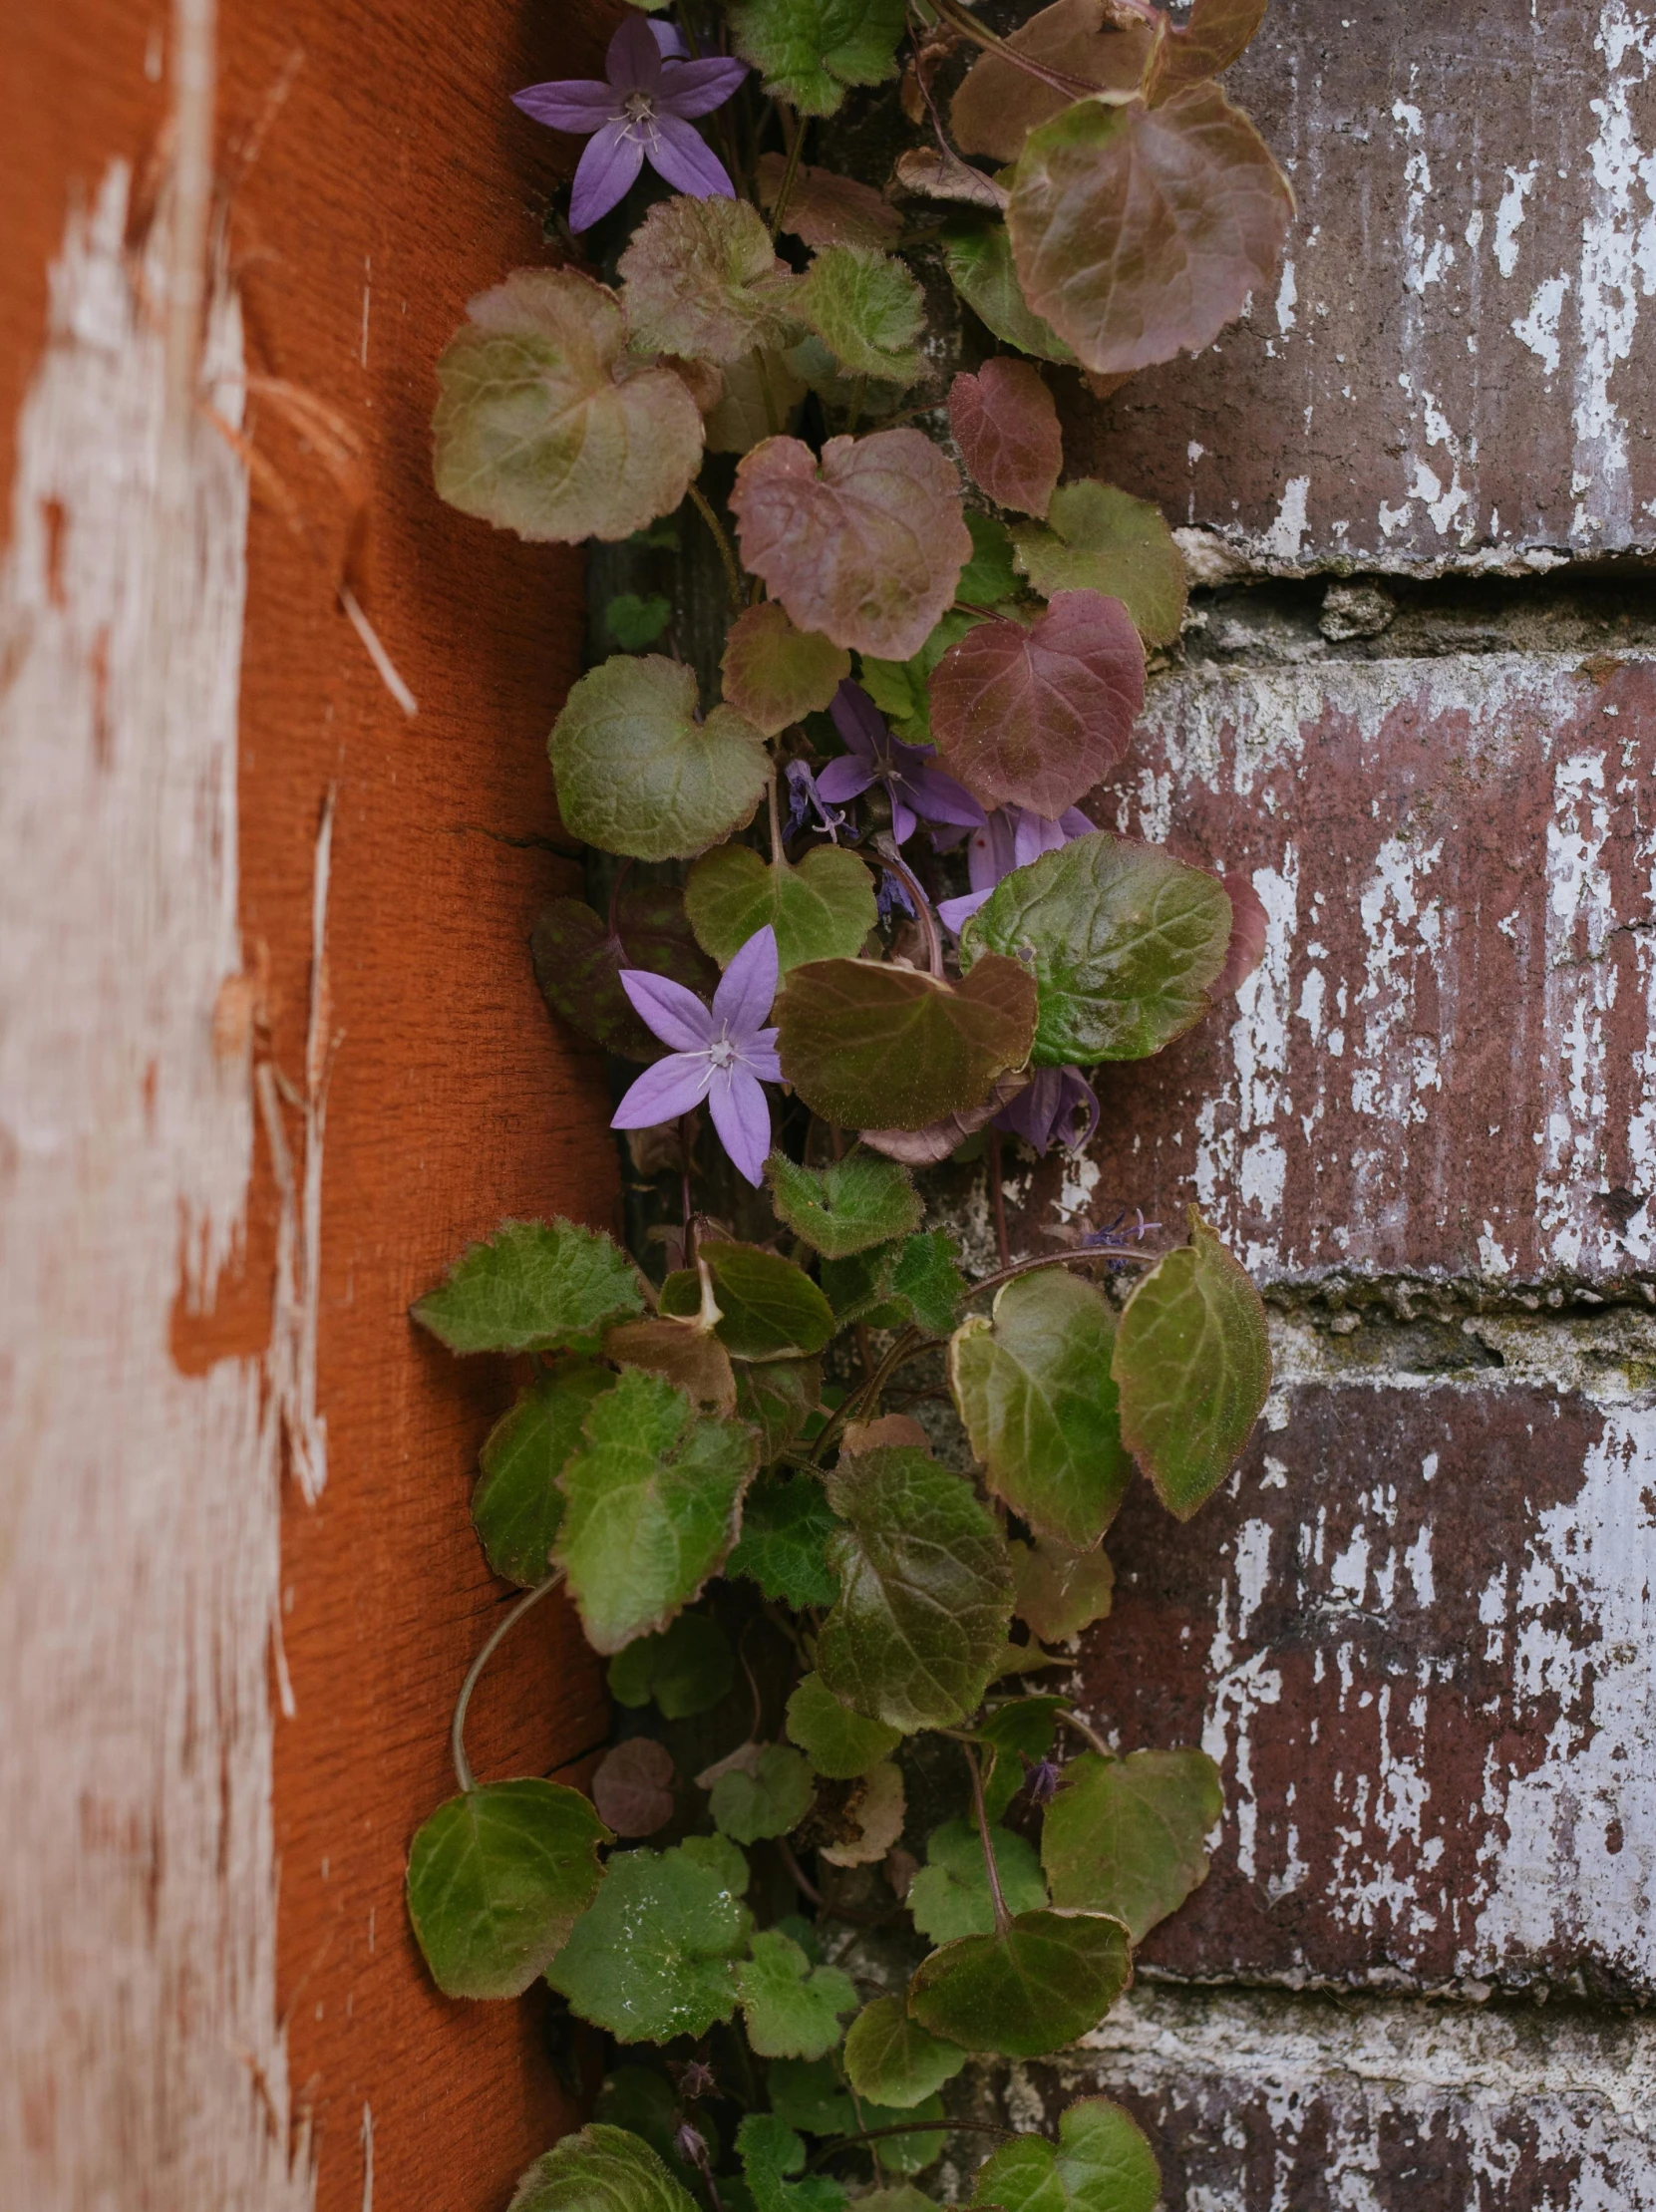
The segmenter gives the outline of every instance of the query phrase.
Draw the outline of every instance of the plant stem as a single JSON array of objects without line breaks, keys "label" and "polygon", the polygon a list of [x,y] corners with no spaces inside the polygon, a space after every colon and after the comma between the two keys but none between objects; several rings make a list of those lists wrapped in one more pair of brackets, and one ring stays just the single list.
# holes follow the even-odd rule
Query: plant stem
[{"label": "plant stem", "polygon": [[783,865],[784,859],[778,789],[778,776],[774,763],[773,770],[767,789],[772,865],[779,868]]},{"label": "plant stem", "polygon": [[451,1751],[459,1786],[463,1792],[470,1792],[476,1785],[476,1777],[464,1747],[464,1727],[473,1692],[488,1662],[509,1631],[531,1608],[564,1578],[560,1569],[532,1589],[504,1613],[483,1645],[467,1674],[457,1701],[451,1729]]},{"label": "plant stem", "polygon": [[1083,1738],[1091,1748],[1107,1759],[1114,1761],[1116,1754],[1104,1738],[1087,1723],[1069,1709],[1059,1709],[1057,1718]]},{"label": "plant stem", "polygon": [[986,1132],[987,1142],[988,1179],[997,1239],[998,1255],[1003,1271],[1010,1266],[1010,1251],[1004,1199],[1001,1132],[992,1123]]},{"label": "plant stem", "polygon": [[1057,1266],[1095,1263],[1101,1261],[1121,1261],[1144,1266],[1154,1266],[1164,1255],[1154,1253],[1136,1253],[1114,1247],[1099,1247],[1044,1256],[1015,1263],[969,1287],[963,1295],[970,1299],[1025,1274]]},{"label": "plant stem", "polygon": [[680,1117],[681,1169],[681,1199],[683,1242],[683,1263],[686,1268],[696,1267],[695,1217],[692,1194],[693,1149],[692,1136],[692,1114],[686,1113]]},{"label": "plant stem", "polygon": [[975,1749],[970,1743],[962,1741],[961,1748],[968,1765],[974,1805],[994,1915],[997,1936],[1005,1936],[1011,1928],[1012,1918],[1006,1904],[994,1851],[981,1774]]},{"label": "plant stem", "polygon": [[957,33],[1071,99],[1102,99],[1111,104],[1126,105],[1132,95],[1114,95],[1098,85],[1037,63],[974,19],[957,0],[927,0],[941,21]]},{"label": "plant stem", "polygon": [[[805,133],[805,120],[796,115],[793,119],[793,135],[786,165],[769,225],[771,237],[774,241],[781,228],[797,173]],[[786,123],[789,113],[785,105],[779,103],[778,116]]]},{"label": "plant stem", "polygon": [[926,936],[929,968],[933,977],[941,979],[944,973],[942,939],[930,901],[914,873],[901,858],[893,838],[882,832],[872,840],[883,865],[889,868],[905,882],[916,900],[916,912]]},{"label": "plant stem", "polygon": [[715,540],[725,571],[732,607],[740,609],[744,599],[741,570],[727,534],[717,514],[697,483],[689,484],[689,496]]},{"label": "plant stem", "polygon": [[807,2171],[814,2171],[828,2159],[857,2144],[900,2135],[923,2132],[949,2133],[966,2132],[984,2133],[1007,2137],[1015,2136],[1019,2131],[1004,2124],[946,2117],[927,2121],[914,2121],[852,2131],[826,2144],[811,2159]]},{"label": "plant stem", "polygon": [[859,1417],[876,1403],[884,1383],[897,1367],[938,1341],[909,1326],[899,1337],[870,1380],[849,1397],[830,1417],[817,1440],[812,1462],[820,1466],[823,1453],[848,1420]]}]

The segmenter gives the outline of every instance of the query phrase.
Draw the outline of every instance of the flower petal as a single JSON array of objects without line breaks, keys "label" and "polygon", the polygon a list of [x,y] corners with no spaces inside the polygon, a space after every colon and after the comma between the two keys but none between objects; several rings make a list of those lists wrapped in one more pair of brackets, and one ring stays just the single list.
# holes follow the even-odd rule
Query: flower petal
[{"label": "flower petal", "polygon": [[764,1026],[776,996],[780,974],[779,954],[774,927],[768,924],[750,936],[730,961],[713,999],[713,1017],[740,1050],[753,1040]]},{"label": "flower petal", "polygon": [[681,32],[673,25],[659,19],[652,19],[649,26],[663,59],[687,59],[689,52]]},{"label": "flower petal", "polygon": [[772,1146],[770,1105],[759,1082],[739,1066],[723,1073],[708,1095],[709,1111],[716,1131],[733,1164],[756,1187],[762,1183],[764,1165]]},{"label": "flower petal", "polygon": [[646,149],[650,163],[667,182],[686,195],[702,198],[721,196],[735,198],[735,189],[724,166],[691,125],[658,106],[654,129]]},{"label": "flower petal", "polygon": [[589,140],[575,171],[569,216],[571,230],[583,231],[622,200],[643,165],[643,149],[624,123],[610,122]]},{"label": "flower petal", "polygon": [[1058,818],[1058,827],[1064,831],[1066,841],[1096,832],[1096,824],[1078,808],[1072,807],[1065,810]]},{"label": "flower petal", "polygon": [[548,127],[573,134],[590,135],[617,118],[618,97],[607,83],[587,80],[552,81],[527,87],[511,96],[513,104],[532,119]]},{"label": "flower petal", "polygon": [[956,780],[939,769],[923,764],[905,773],[906,792],[923,819],[980,826],[987,818],[981,805]]},{"label": "flower petal", "polygon": [[706,1053],[675,1053],[652,1065],[631,1085],[611,1118],[611,1127],[619,1129],[654,1127],[691,1110],[705,1099],[714,1071]]},{"label": "flower petal", "polygon": [[993,885],[939,902],[936,912],[946,928],[957,935],[962,929],[967,918],[981,907],[992,894]]},{"label": "flower petal", "polygon": [[990,890],[1019,863],[1016,855],[1014,814],[1006,809],[995,809],[981,829],[970,838],[967,856],[969,880],[974,892]]},{"label": "flower petal", "polygon": [[732,96],[749,72],[746,63],[711,55],[705,58],[672,62],[664,69],[656,103],[657,113],[687,118],[705,116]]},{"label": "flower petal", "polygon": [[899,790],[894,782],[888,780],[885,786],[891,808],[893,842],[899,847],[907,841],[917,826],[917,816],[909,805],[899,794]]},{"label": "flower petal", "polygon": [[852,753],[830,761],[817,776],[817,792],[831,804],[844,804],[868,789],[875,779],[873,767]]},{"label": "flower petal", "polygon": [[619,971],[619,979],[635,1011],[657,1037],[678,1052],[703,1052],[712,1041],[718,1026],[703,1001],[679,983],[649,971],[625,969]]},{"label": "flower petal", "polygon": [[879,758],[882,748],[889,742],[886,724],[866,692],[846,678],[840,683],[830,704],[829,711],[839,737],[852,753],[871,762]]},{"label": "flower petal", "polygon": [[640,13],[630,10],[612,37],[606,53],[606,74],[612,87],[621,95],[634,91],[652,92],[659,86],[663,68],[662,53],[649,22]]}]

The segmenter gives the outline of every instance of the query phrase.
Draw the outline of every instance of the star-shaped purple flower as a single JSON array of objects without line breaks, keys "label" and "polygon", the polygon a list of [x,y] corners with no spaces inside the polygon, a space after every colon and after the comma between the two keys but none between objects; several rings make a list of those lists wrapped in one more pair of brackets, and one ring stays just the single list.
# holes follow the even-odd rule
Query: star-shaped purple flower
[{"label": "star-shaped purple flower", "polygon": [[747,64],[719,56],[685,60],[676,34],[634,12],[615,31],[606,54],[607,82],[588,80],[555,81],[532,86],[512,96],[514,104],[533,119],[557,130],[590,137],[575,173],[569,218],[571,229],[584,230],[619,202],[638,175],[645,159],[676,189],[694,197],[736,196],[730,176],[688,120],[711,113],[733,94],[747,73]]},{"label": "star-shaped purple flower", "polygon": [[1022,807],[997,808],[968,843],[967,862],[971,892],[940,902],[937,911],[945,926],[958,934],[967,918],[981,907],[1004,876],[1080,836],[1094,832],[1096,825],[1077,808],[1068,808],[1055,822]]},{"label": "star-shaped purple flower", "polygon": [[865,691],[848,679],[840,683],[829,710],[848,754],[830,762],[816,778],[820,796],[833,804],[844,804],[877,782],[884,785],[891,806],[893,839],[900,847],[914,831],[918,819],[979,828],[986,820],[983,808],[959,783],[933,764],[935,748],[910,745],[894,737]]},{"label": "star-shaped purple flower", "polygon": [[649,1128],[684,1114],[706,1100],[716,1132],[737,1169],[757,1188],[771,1147],[770,1109],[761,1084],[782,1081],[775,1029],[764,1027],[779,985],[779,957],[774,929],[768,925],[749,939],[732,959],[715,992],[712,1007],[677,982],[645,970],[620,970],[620,980],[633,1006],[651,1032],[674,1049],[635,1080],[612,1117],[612,1128]]}]

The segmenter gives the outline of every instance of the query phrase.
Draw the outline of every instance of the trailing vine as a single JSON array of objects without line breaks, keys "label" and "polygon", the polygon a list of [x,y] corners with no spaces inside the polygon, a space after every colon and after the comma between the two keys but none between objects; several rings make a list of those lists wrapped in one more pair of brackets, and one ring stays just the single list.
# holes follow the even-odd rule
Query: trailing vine
[{"label": "trailing vine", "polygon": [[[1009,1255],[1001,1147],[1084,1146],[1100,1113],[1088,1071],[1155,1054],[1198,1023],[1259,959],[1264,918],[1249,888],[1098,827],[1083,802],[1129,750],[1152,653],[1177,639],[1185,594],[1179,552],[1157,509],[1098,479],[1067,480],[1053,369],[1081,370],[1098,390],[1214,337],[1273,272],[1292,204],[1254,128],[1212,82],[1257,30],[1266,0],[1197,0],[1176,26],[1152,0],[1059,0],[1005,36],[960,0],[682,0],[674,17],[629,13],[609,45],[605,80],[541,84],[515,96],[529,117],[585,138],[563,228],[610,278],[571,264],[518,270],[478,296],[440,363],[435,477],[454,506],[531,539],[625,545],[637,581],[667,552],[675,589],[611,591],[600,610],[611,652],[575,684],[549,738],[561,820],[591,850],[597,902],[557,900],[535,932],[535,968],[552,1008],[612,1054],[637,1193],[632,1250],[569,1221],[503,1223],[414,1309],[455,1353],[521,1356],[533,1376],[485,1444],[473,1515],[492,1569],[526,1592],[479,1654],[453,1718],[457,1793],[420,1828],[409,1861],[409,1911],[433,1976],[450,1995],[510,2000],[543,1975],[571,2019],[609,2039],[596,2118],[523,2176],[515,2211],[764,2212],[917,2212],[946,2138],[985,2144],[973,2205],[1148,2212],[1160,2190],[1151,2146],[1122,2106],[1083,2097],[1049,2138],[1006,2131],[949,2101],[973,2054],[1038,2057],[1093,2030],[1129,1983],[1135,1946],[1204,1878],[1219,1775],[1194,1747],[1117,1753],[1045,1675],[1111,1606],[1105,1532],[1137,1475],[1185,1519],[1235,1467],[1269,1384],[1263,1307],[1247,1276],[1194,1211],[1181,1244],[1140,1220],[1033,1260]],[[463,1739],[471,1690],[501,1635],[560,1583],[607,1668],[620,1723],[587,1793],[539,1778],[478,1781]],[[1000,1263],[971,1281],[916,1172],[977,1161]],[[882,188],[840,170],[843,148],[879,146]],[[697,532],[718,570],[680,559]]]}]

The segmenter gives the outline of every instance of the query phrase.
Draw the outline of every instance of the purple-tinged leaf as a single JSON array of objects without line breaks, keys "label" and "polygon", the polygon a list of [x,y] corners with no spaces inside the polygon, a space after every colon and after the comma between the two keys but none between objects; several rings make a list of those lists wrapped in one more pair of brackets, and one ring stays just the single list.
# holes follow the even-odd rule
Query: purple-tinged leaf
[{"label": "purple-tinged leaf", "polygon": [[708,452],[743,455],[768,438],[789,431],[795,411],[809,390],[780,352],[764,349],[727,366],[722,373],[723,390],[707,411],[704,424]]},{"label": "purple-tinged leaf", "polygon": [[999,1077],[985,1098],[974,1106],[945,1116],[915,1131],[893,1128],[865,1129],[860,1132],[862,1143],[888,1158],[912,1167],[933,1165],[950,1156],[966,1138],[981,1129],[1020,1095],[1031,1082],[1027,1073],[1020,1070]]},{"label": "purple-tinged leaf", "polygon": [[943,149],[930,147],[910,149],[899,155],[894,168],[897,182],[904,190],[923,198],[974,206],[996,213],[1003,212],[1009,196],[1004,187],[991,176]]},{"label": "purple-tinged leaf", "polygon": [[847,650],[824,636],[798,629],[778,601],[771,600],[746,608],[728,632],[722,666],[724,697],[769,738],[810,713],[827,710],[852,668]]},{"label": "purple-tinged leaf", "polygon": [[[813,249],[838,244],[883,248],[891,246],[904,228],[901,215],[871,186],[823,168],[802,165],[797,168],[781,226]],[[787,163],[783,155],[763,154],[757,166],[757,178],[764,207],[774,209]]]},{"label": "purple-tinged leaf", "polygon": [[579,1032],[624,1058],[642,1062],[657,1061],[666,1049],[639,1018],[618,979],[621,968],[652,970],[699,994],[710,995],[717,982],[717,969],[702,953],[684,911],[683,893],[666,885],[628,885],[617,905],[618,934],[611,935],[603,919],[580,899],[556,899],[540,914],[529,942],[535,977],[548,1009]]},{"label": "purple-tinged leaf", "polygon": [[1187,595],[1187,581],[1182,556],[1158,506],[1092,478],[1058,486],[1052,495],[1045,521],[1012,525],[1016,565],[1040,595],[1050,599],[1059,591],[1091,589],[1122,600],[1147,643],[1169,646],[1179,636]]},{"label": "purple-tinged leaf", "polygon": [[1215,1001],[1232,993],[1258,968],[1265,954],[1268,932],[1268,917],[1264,906],[1247,875],[1234,871],[1221,877],[1232,906],[1232,928],[1223,968],[1210,990]]},{"label": "purple-tinged leaf", "polygon": [[619,271],[625,281],[622,299],[631,344],[638,352],[668,354],[721,364],[733,363],[755,348],[787,343],[798,331],[789,300],[799,281],[777,256],[762,217],[747,200],[677,196],[653,205],[620,258]]},{"label": "purple-tinged leaf", "polygon": [[600,1816],[616,1834],[625,1838],[647,1837],[661,1828],[673,1814],[674,1760],[665,1745],[649,1738],[635,1737],[608,1750],[593,1774],[592,1797]]},{"label": "purple-tinged leaf", "polygon": [[693,1403],[727,1417],[736,1412],[736,1383],[728,1352],[716,1336],[703,1330],[694,1319],[678,1319],[661,1316],[623,1324],[609,1332],[604,1343],[604,1355],[618,1366],[635,1368],[660,1377],[688,1394]]},{"label": "purple-tinged leaf", "polygon": [[968,472],[983,490],[1000,505],[1040,517],[1046,515],[1062,465],[1062,436],[1055,404],[1037,368],[1030,362],[1001,356],[989,359],[978,374],[960,373],[951,386],[948,403],[950,427]]},{"label": "purple-tinged leaf", "polygon": [[1153,106],[1159,105],[1187,87],[1217,76],[1237,59],[1257,33],[1265,15],[1269,0],[1194,0],[1185,24],[1167,26],[1158,47],[1147,84],[1147,96]]},{"label": "purple-tinged leaf", "polygon": [[[1108,0],[1057,0],[1013,32],[1008,43],[1014,51],[1056,73],[1125,97],[1137,92],[1155,44],[1155,27],[1127,11],[1114,9]],[[1031,130],[1062,113],[1076,96],[1040,80],[1003,55],[991,51],[980,56],[961,83],[950,109],[955,139],[962,153],[987,155],[1001,161],[1016,160]]]}]

